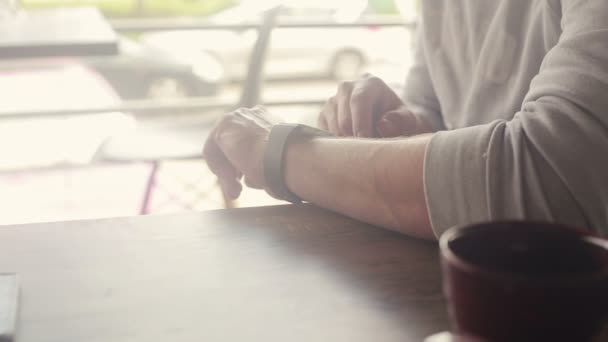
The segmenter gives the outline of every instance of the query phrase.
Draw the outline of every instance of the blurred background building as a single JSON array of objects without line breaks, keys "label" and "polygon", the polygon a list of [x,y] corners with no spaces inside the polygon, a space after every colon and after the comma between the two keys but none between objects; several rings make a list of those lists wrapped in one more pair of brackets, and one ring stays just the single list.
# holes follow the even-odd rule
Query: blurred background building
[{"label": "blurred background building", "polygon": [[[287,121],[314,124],[322,103],[335,92],[338,82],[354,79],[367,72],[379,75],[399,92],[410,66],[417,7],[417,0],[360,0],[339,1],[299,0],[21,0],[15,15],[79,6],[97,6],[118,34],[118,52],[111,56],[32,58],[0,58],[0,224],[7,224],[214,209],[229,206],[249,206],[279,203],[259,191],[247,190],[239,201],[231,204],[224,200],[215,180],[199,157],[202,144],[213,122],[223,113],[242,105],[264,104]],[[282,6],[272,19],[268,14],[277,4]],[[264,27],[269,30],[269,42],[262,41]]]}]

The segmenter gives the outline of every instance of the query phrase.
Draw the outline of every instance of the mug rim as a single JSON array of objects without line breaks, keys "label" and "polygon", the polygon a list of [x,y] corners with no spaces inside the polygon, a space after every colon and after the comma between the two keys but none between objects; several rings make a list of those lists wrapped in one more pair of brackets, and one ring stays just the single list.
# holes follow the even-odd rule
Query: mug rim
[{"label": "mug rim", "polygon": [[[450,243],[458,238],[470,233],[471,230],[482,228],[490,228],[491,225],[515,225],[542,226],[546,227],[551,226],[562,231],[568,231],[577,235],[588,244],[593,245],[604,250],[608,255],[608,241],[597,235],[577,227],[556,223],[539,221],[517,220],[506,220],[502,221],[490,221],[458,226],[454,226],[441,235],[439,243],[442,263],[446,263],[465,273],[475,275],[479,275],[493,280],[526,283],[532,285],[546,286],[549,285],[554,288],[578,285],[588,282],[594,282],[600,279],[608,278],[608,267],[604,267],[600,270],[580,275],[571,275],[544,277],[532,277],[523,275],[515,272],[501,271],[490,268],[470,261],[455,253],[450,246]],[[599,243],[598,240],[603,242],[607,243]]]}]

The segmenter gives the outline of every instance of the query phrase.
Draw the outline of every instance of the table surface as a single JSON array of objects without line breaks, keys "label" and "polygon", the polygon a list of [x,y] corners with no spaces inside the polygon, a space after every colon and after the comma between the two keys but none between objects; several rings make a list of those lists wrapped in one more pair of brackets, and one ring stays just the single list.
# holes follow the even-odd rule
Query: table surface
[{"label": "table surface", "polygon": [[115,32],[99,11],[93,7],[77,7],[75,8],[65,8],[26,10],[18,12],[16,16],[9,18],[0,18],[0,59],[15,58],[71,56],[91,56],[114,55],[118,52],[118,40]]},{"label": "table surface", "polygon": [[0,227],[0,272],[17,272],[21,279],[21,307],[18,341],[70,342],[101,341],[240,341],[422,341],[424,337],[449,328],[442,295],[436,244],[409,238],[360,223],[309,205],[295,205],[215,211],[165,216],[155,216]]}]

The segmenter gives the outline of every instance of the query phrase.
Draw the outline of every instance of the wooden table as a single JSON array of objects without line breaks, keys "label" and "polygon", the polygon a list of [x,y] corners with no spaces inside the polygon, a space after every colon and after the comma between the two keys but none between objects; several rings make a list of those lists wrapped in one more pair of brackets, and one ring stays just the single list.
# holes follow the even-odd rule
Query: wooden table
[{"label": "wooden table", "polygon": [[110,25],[95,7],[81,7],[79,8],[64,8],[27,10],[21,11],[14,17],[0,19],[0,59],[39,57],[88,56],[116,55],[118,51],[118,37]]},{"label": "wooden table", "polygon": [[392,341],[422,341],[425,336],[447,329],[447,320],[442,297],[436,245],[391,233],[306,205],[231,210],[169,216],[158,216],[0,227],[0,272],[14,271],[20,274],[22,282],[22,302],[18,342],[152,341]]}]

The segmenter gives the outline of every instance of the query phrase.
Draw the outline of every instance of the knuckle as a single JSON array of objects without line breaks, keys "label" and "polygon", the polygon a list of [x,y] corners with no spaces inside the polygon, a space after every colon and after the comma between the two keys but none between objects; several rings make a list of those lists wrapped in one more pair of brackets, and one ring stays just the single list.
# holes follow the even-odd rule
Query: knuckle
[{"label": "knuckle", "polygon": [[343,117],[338,120],[338,127],[344,132],[350,131],[352,128],[352,121],[350,117]]},{"label": "knuckle", "polygon": [[347,91],[353,88],[354,84],[354,82],[350,81],[341,81],[338,86],[338,90]]},{"label": "knuckle", "polygon": [[331,128],[337,124],[337,116],[333,113],[329,114],[331,115],[326,115],[325,117],[326,121],[330,127]]},{"label": "knuckle", "polygon": [[218,123],[217,126],[218,128],[226,125],[235,117],[235,113],[233,112],[231,112],[224,115],[220,118]]},{"label": "knuckle", "polygon": [[322,109],[321,113],[328,113],[333,112],[334,107],[336,104],[336,98],[337,97],[333,96],[329,98],[328,99]]},{"label": "knuckle", "polygon": [[368,75],[363,81],[366,87],[375,87],[382,86],[384,85],[384,81],[380,78],[376,76],[372,75]]},{"label": "knuckle", "polygon": [[362,79],[367,80],[372,79],[370,78],[374,78],[377,76],[375,75],[374,74],[370,72],[367,72],[363,74]]},{"label": "knuckle", "polygon": [[368,75],[367,79],[372,82],[377,82],[382,80],[377,76],[372,74],[368,74]]},{"label": "knuckle", "polygon": [[354,82],[346,81],[342,81],[338,86],[338,91],[337,93],[338,97],[345,97],[349,96],[352,91],[354,87]]},{"label": "knuckle", "polygon": [[325,109],[323,109],[319,114],[317,117],[318,122],[324,121],[325,119],[325,115],[326,117],[327,113]]},{"label": "knuckle", "polygon": [[363,102],[367,100],[367,97],[365,91],[362,91],[362,89],[357,90],[359,91],[353,91],[350,98],[350,104],[358,104]]}]

